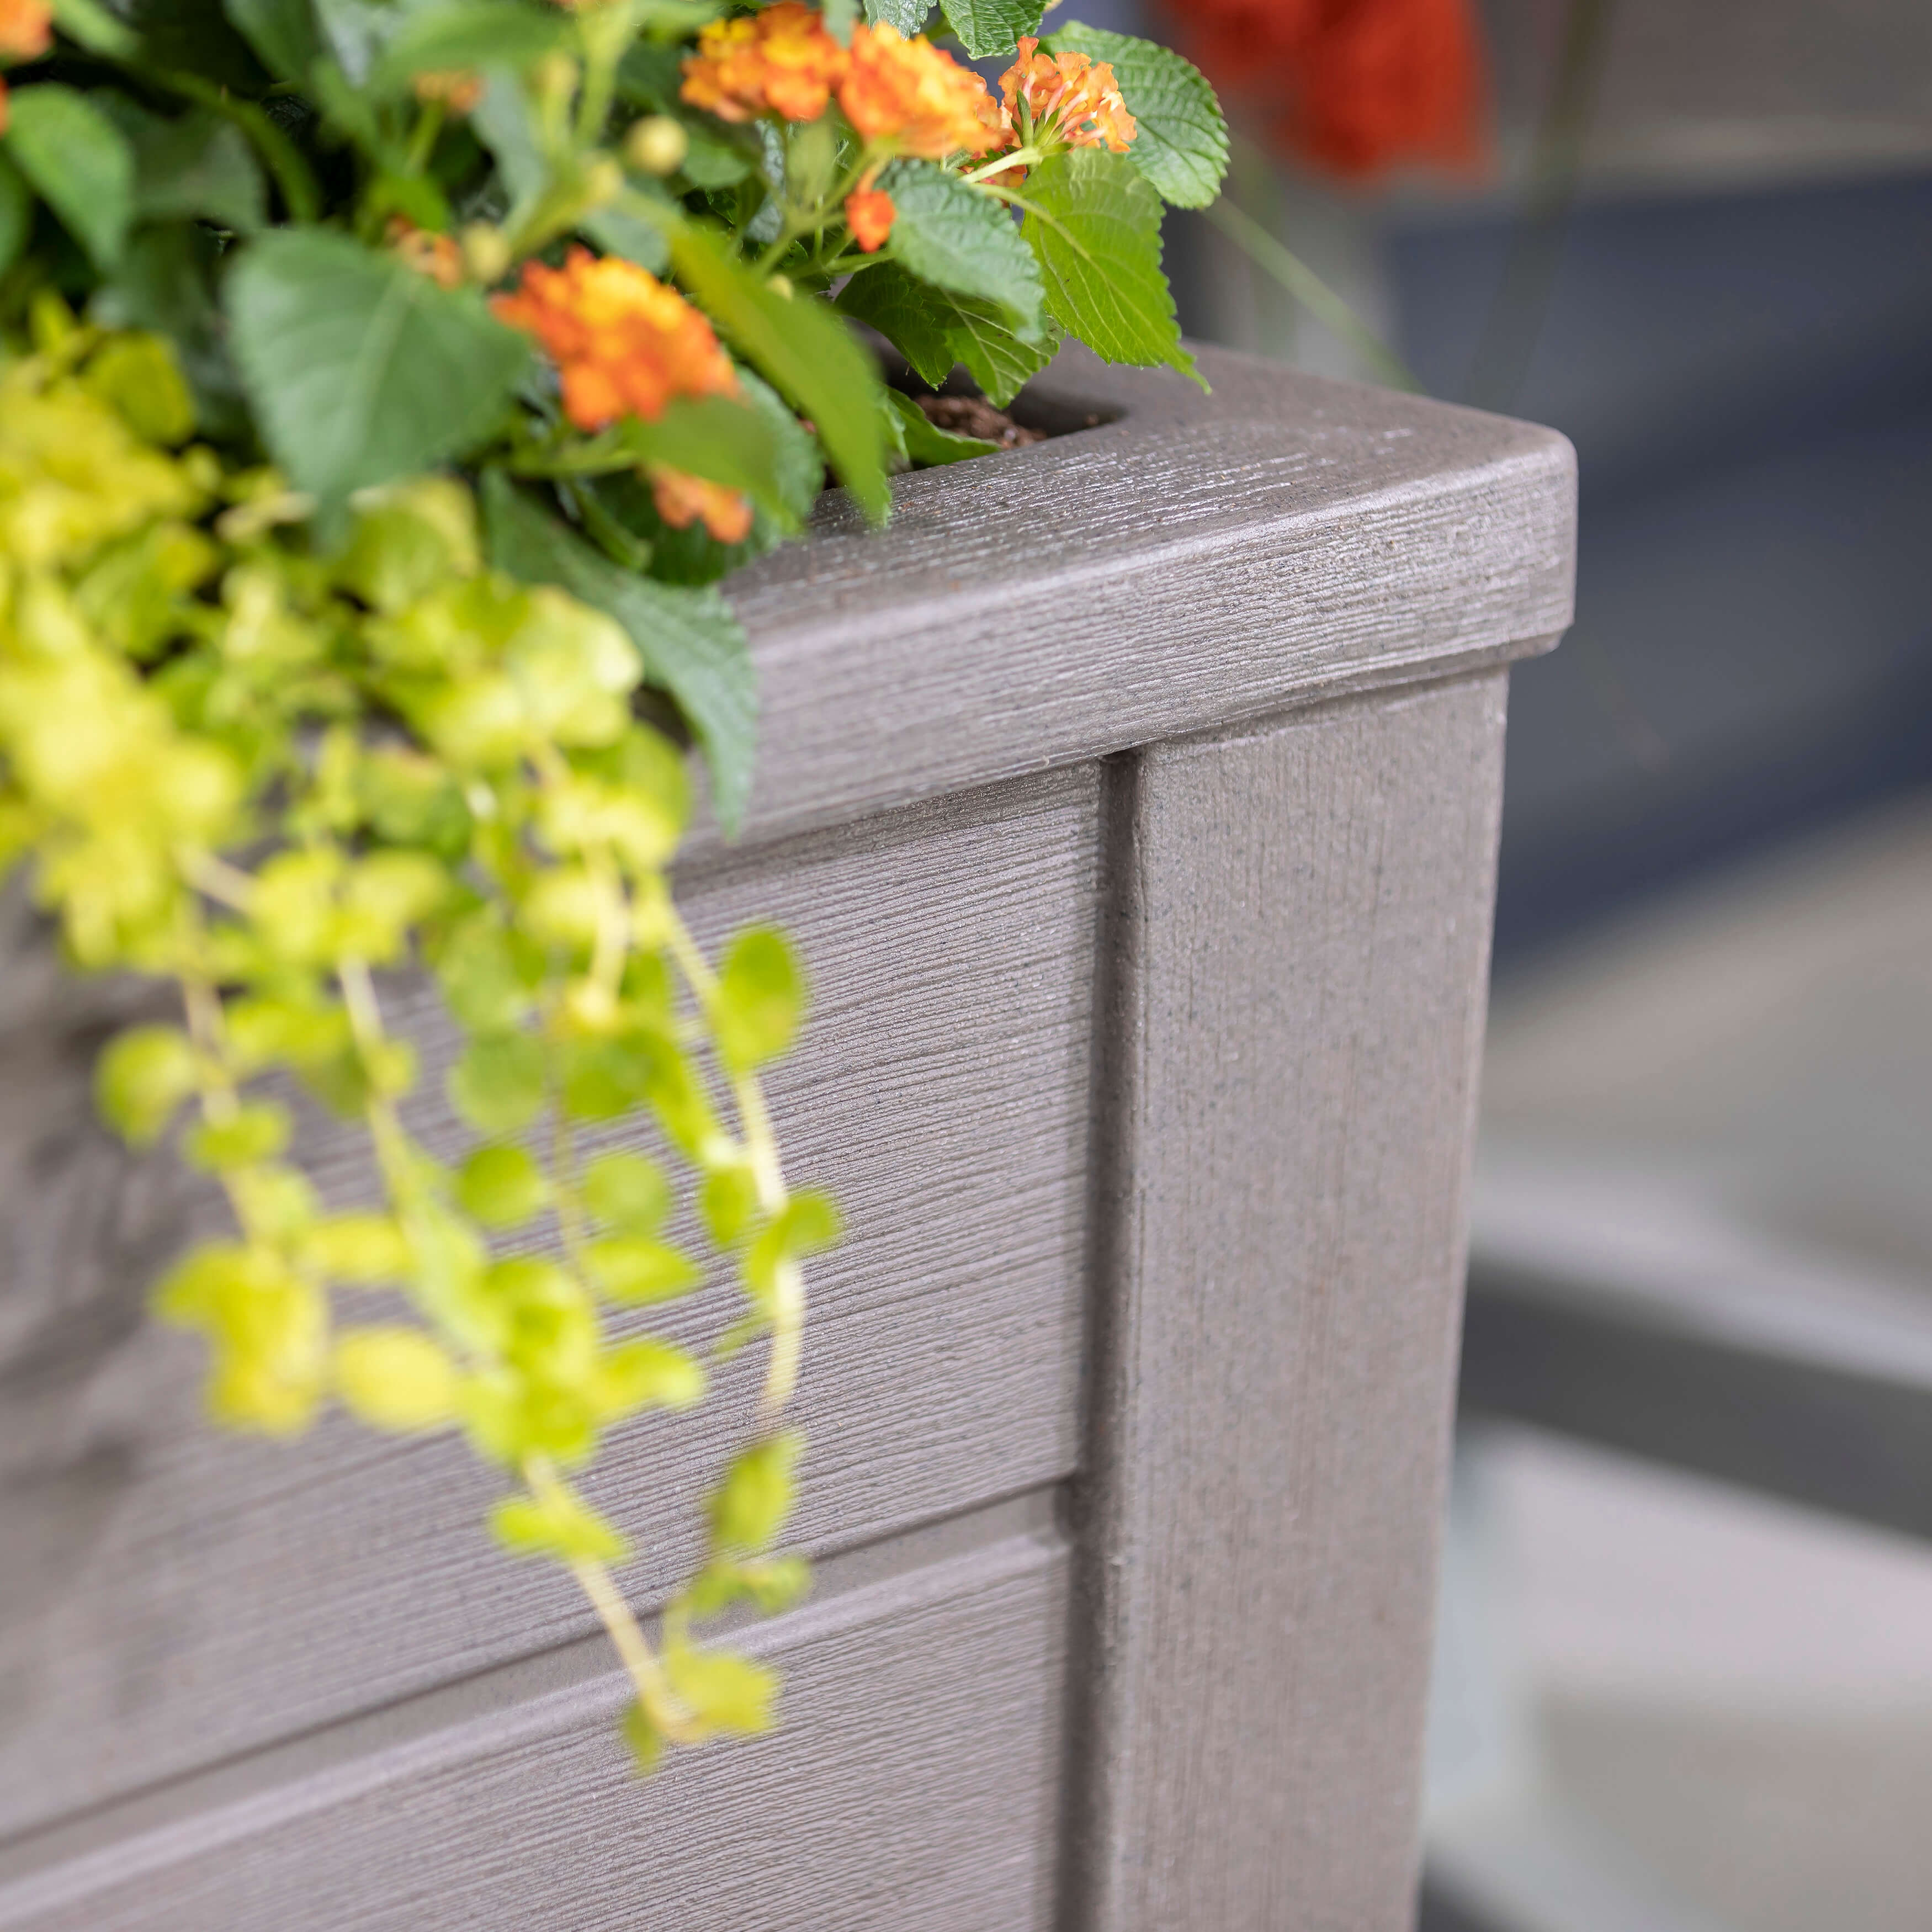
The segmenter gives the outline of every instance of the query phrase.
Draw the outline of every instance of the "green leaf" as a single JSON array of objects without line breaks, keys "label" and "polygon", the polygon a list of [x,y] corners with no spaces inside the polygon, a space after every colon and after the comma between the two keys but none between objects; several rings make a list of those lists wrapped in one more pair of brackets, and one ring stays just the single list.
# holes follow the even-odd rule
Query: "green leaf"
[{"label": "green leaf", "polygon": [[254,1102],[242,1104],[229,1117],[219,1121],[203,1120],[190,1130],[185,1138],[184,1150],[190,1162],[205,1172],[219,1174],[272,1159],[286,1148],[291,1126],[286,1108],[274,1102]]},{"label": "green leaf", "polygon": [[703,1366],[686,1351],[674,1345],[652,1338],[641,1338],[610,1347],[599,1356],[592,1371],[592,1400],[601,1420],[614,1421],[647,1408],[687,1410],[703,1400],[707,1381]]},{"label": "green leaf", "polygon": [[792,1045],[805,1008],[805,986],[791,948],[784,934],[770,926],[747,929],[734,939],[719,971],[711,1013],[720,1057],[734,1072],[748,1072],[782,1055]]},{"label": "green leaf", "polygon": [[[663,521],[648,482],[632,472],[617,472],[598,478],[580,496],[587,522],[600,512],[620,527],[624,539],[637,543],[649,560],[651,574],[659,580],[693,585],[713,583],[770,548],[806,520],[826,483],[825,461],[817,441],[777,392],[752,372],[740,370],[740,388],[762,418],[777,452],[772,476],[785,513],[780,516],[755,504],[752,527],[746,539],[731,545],[712,538],[699,520],[682,529]],[[598,538],[608,548],[608,536]]]},{"label": "green leaf", "polygon": [[681,1297],[701,1284],[702,1272],[688,1258],[670,1245],[644,1235],[618,1235],[592,1242],[585,1250],[586,1262],[598,1284],[610,1300],[628,1305],[650,1305]]},{"label": "green leaf", "polygon": [[1040,260],[1046,279],[1048,306],[1058,323],[1108,361],[1145,365],[1166,364],[1193,375],[1193,358],[1181,346],[1171,291],[1161,268],[1161,202],[1154,187],[1127,158],[1093,147],[1064,150],[1042,163],[1029,177],[1024,196],[1028,210],[1023,230]]},{"label": "green leaf", "polygon": [[322,47],[320,29],[309,0],[223,0],[224,11],[262,61],[279,80],[286,82],[305,83]]},{"label": "green leaf", "polygon": [[901,267],[928,284],[995,304],[1009,312],[1016,334],[1038,337],[1042,332],[1044,292],[1037,262],[1004,203],[991,193],[964,182],[957,174],[925,161],[903,160],[894,164],[881,176],[878,186],[891,196],[896,211],[891,236],[892,254]]},{"label": "green leaf", "polygon": [[362,1285],[402,1280],[409,1274],[411,1261],[410,1246],[399,1225],[388,1215],[358,1212],[334,1216],[318,1222],[309,1232],[306,1252],[311,1263],[331,1279]]},{"label": "green leaf", "polygon": [[3,274],[18,260],[31,227],[33,202],[32,193],[23,176],[4,152],[0,150],[0,274]]},{"label": "green leaf", "polygon": [[12,159],[101,271],[110,270],[119,258],[135,209],[136,166],[133,147],[111,119],[83,95],[64,86],[44,84],[18,89],[12,96],[6,148]]},{"label": "green leaf", "polygon": [[749,496],[789,526],[796,521],[783,471],[787,454],[772,423],[752,400],[714,396],[673,398],[656,421],[630,418],[560,457],[555,469],[584,473],[634,469],[640,464],[656,463],[704,478]]},{"label": "green leaf", "polygon": [[616,77],[616,91],[619,98],[632,106],[659,112],[670,112],[678,100],[682,80],[682,50],[655,39],[638,39],[626,48],[620,62]]},{"label": "green leaf", "polygon": [[640,1154],[621,1150],[602,1154],[588,1163],[583,1174],[581,1187],[584,1206],[593,1220],[629,1234],[652,1234],[662,1224],[671,1204],[669,1182],[658,1163]]},{"label": "green leaf", "polygon": [[923,30],[932,10],[932,0],[864,0],[864,11],[868,24],[876,26],[882,22],[891,25],[908,39]]},{"label": "green leaf", "polygon": [[758,158],[727,133],[721,133],[719,124],[695,115],[679,116],[689,143],[680,173],[694,187],[706,191],[727,189],[747,178],[758,168]]},{"label": "green leaf", "polygon": [[417,74],[484,67],[522,71],[563,42],[569,34],[569,16],[555,7],[542,9],[513,0],[451,0],[408,13],[377,58],[368,85],[378,94],[400,92]]},{"label": "green leaf", "polygon": [[105,326],[150,331],[167,337],[194,394],[198,420],[204,432],[236,438],[250,434],[246,402],[226,344],[225,328],[212,293],[212,279],[221,251],[218,238],[197,224],[184,222],[142,224],[134,232],[116,272],[98,295],[91,314]]},{"label": "green leaf", "polygon": [[802,1557],[787,1556],[747,1562],[714,1556],[692,1580],[686,1596],[692,1616],[701,1618],[715,1616],[741,1599],[749,1599],[766,1614],[783,1610],[798,1601],[810,1588],[811,1574],[808,1564]]},{"label": "green leaf", "polygon": [[662,1731],[640,1702],[633,1702],[627,1708],[620,1724],[621,1734],[632,1756],[634,1768],[640,1778],[652,1775],[662,1758],[664,1742]]},{"label": "green leaf", "polygon": [[260,170],[245,136],[232,124],[210,112],[197,110],[171,122],[145,116],[133,135],[137,166],[136,211],[144,220],[198,218],[246,235],[261,227],[266,218],[266,194]]},{"label": "green leaf", "polygon": [[842,1224],[836,1206],[828,1197],[813,1191],[796,1192],[752,1243],[742,1264],[745,1284],[754,1304],[769,1311],[775,1293],[779,1268],[836,1245],[842,1234]]},{"label": "green leaf", "polygon": [[111,406],[143,440],[172,448],[187,441],[196,424],[194,402],[168,343],[153,334],[118,333],[102,345],[90,362],[84,379],[88,390]]},{"label": "green leaf", "polygon": [[615,1119],[632,1111],[648,1088],[653,1073],[654,1053],[637,1042],[620,1038],[584,1037],[566,1041],[562,1057],[562,1102],[566,1112],[572,1118],[593,1120]]},{"label": "green leaf", "polygon": [[706,1175],[700,1190],[700,1212],[716,1246],[728,1250],[736,1246],[748,1229],[758,1209],[758,1192],[755,1179],[746,1168],[720,1167]]},{"label": "green leaf", "polygon": [[359,92],[368,84],[383,44],[394,26],[395,10],[385,0],[311,0],[326,46],[350,84]]},{"label": "green leaf", "polygon": [[628,1559],[627,1540],[610,1523],[561,1485],[547,1488],[542,1497],[513,1496],[500,1502],[492,1511],[490,1527],[500,1546],[514,1554],[547,1556],[564,1562],[584,1561],[616,1564]]},{"label": "green leaf", "polygon": [[530,1035],[520,1032],[480,1036],[471,1040],[449,1076],[449,1096],[459,1114],[481,1132],[514,1132],[528,1125],[542,1107],[545,1096],[544,1054],[540,1042]]},{"label": "green leaf", "polygon": [[667,1644],[662,1660],[664,1670],[676,1696],[690,1712],[702,1737],[717,1733],[746,1736],[761,1735],[772,1728],[778,1684],[777,1672],[746,1657],[722,1651],[698,1651],[682,1641]]},{"label": "green leaf", "polygon": [[470,124],[495,156],[502,178],[514,201],[520,202],[541,192],[548,174],[520,86],[514,75],[501,72],[488,74],[483,97],[470,116]]},{"label": "green leaf", "polygon": [[888,400],[897,421],[906,456],[910,463],[920,467],[940,466],[962,460],[999,452],[1001,446],[996,442],[943,430],[931,422],[912,399],[897,392],[888,392]]},{"label": "green leaf", "polygon": [[527,583],[554,584],[616,620],[637,645],[649,680],[670,693],[688,722],[710,767],[713,800],[722,824],[735,830],[748,794],[755,742],[755,680],[742,626],[718,593],[654,583],[610,561],[500,472],[486,472],[481,485],[490,556],[495,566]]},{"label": "green leaf", "polygon": [[1042,0],[942,0],[945,20],[973,59],[1010,58],[1016,53],[1018,38],[1038,34],[1044,9]]},{"label": "green leaf", "polygon": [[132,60],[141,52],[141,38],[96,0],[52,0],[52,20],[64,35],[90,51],[113,60]]},{"label": "green leaf", "polygon": [[788,1432],[767,1438],[741,1453],[732,1462],[709,1503],[713,1541],[722,1548],[748,1556],[763,1552],[775,1540],[790,1511],[795,1490],[795,1472],[805,1444],[797,1432]]},{"label": "green leaf", "polygon": [[477,1149],[466,1160],[458,1178],[458,1198],[466,1213],[486,1226],[503,1229],[522,1225],[537,1214],[548,1202],[550,1191],[542,1168],[524,1148],[512,1145],[496,1145]]},{"label": "green leaf", "polygon": [[496,426],[530,359],[527,341],[494,320],[475,290],[445,290],[394,256],[368,249],[346,236],[314,230],[272,232],[250,245],[227,278],[224,293],[236,359],[272,452],[296,486],[332,507],[357,490],[429,469],[472,446]]},{"label": "green leaf", "polygon": [[415,1432],[448,1426],[456,1420],[459,1376],[454,1364],[434,1340],[422,1331],[403,1326],[353,1329],[340,1336],[334,1352],[333,1366],[336,1390],[343,1403],[358,1419],[375,1428],[398,1432]]},{"label": "green leaf", "polygon": [[1031,340],[1016,332],[1006,310],[991,302],[958,296],[917,280],[895,263],[884,263],[854,274],[838,298],[838,308],[878,330],[898,347],[916,374],[932,388],[941,386],[956,363],[964,364],[989,401],[1003,407],[1049,362],[1058,344],[1050,326]]},{"label": "green leaf", "polygon": [[593,212],[580,221],[580,231],[604,254],[618,256],[660,276],[669,268],[669,247],[660,228],[622,208],[608,208]]},{"label": "green leaf", "polygon": [[166,71],[175,75],[191,74],[236,96],[251,99],[259,97],[272,78],[217,3],[211,7],[207,0],[113,0],[111,13],[134,32],[138,44],[130,57],[146,72]]},{"label": "green leaf", "polygon": [[120,1034],[102,1053],[95,1070],[96,1104],[106,1121],[132,1146],[146,1146],[158,1138],[178,1108],[190,1097],[198,1085],[195,1055],[186,1035],[176,1028],[152,1024],[131,1028]]},{"label": "green leaf", "polygon": [[673,1143],[693,1160],[708,1167],[718,1163],[720,1144],[728,1150],[729,1142],[723,1142],[706,1090],[687,1057],[669,1042],[659,1052],[648,1084],[646,1097],[661,1127]]},{"label": "green leaf", "polygon": [[1178,206],[1204,208],[1216,200],[1228,161],[1227,128],[1214,88],[1198,70],[1180,56],[1154,42],[1071,22],[1054,30],[1048,44],[1052,50],[1073,50],[1112,65],[1125,104],[1138,128],[1127,154],[1166,200]]},{"label": "green leaf", "polygon": [[745,357],[816,425],[832,468],[874,522],[883,522],[889,508],[890,490],[875,412],[880,380],[874,366],[837,317],[812,298],[782,296],[727,255],[710,235],[687,224],[672,236],[673,262],[686,290]]}]

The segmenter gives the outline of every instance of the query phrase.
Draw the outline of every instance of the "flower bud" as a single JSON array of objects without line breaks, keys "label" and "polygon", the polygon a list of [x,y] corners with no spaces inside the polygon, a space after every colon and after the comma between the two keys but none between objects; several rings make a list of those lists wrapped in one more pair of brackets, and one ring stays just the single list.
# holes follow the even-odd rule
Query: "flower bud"
[{"label": "flower bud", "polygon": [[775,294],[783,298],[790,299],[794,294],[794,285],[789,278],[781,273],[774,272],[767,278],[766,286]]},{"label": "flower bud", "polygon": [[668,116],[654,115],[640,119],[629,128],[624,142],[625,158],[629,166],[640,172],[660,177],[672,174],[682,165],[689,149],[688,136],[681,124]]},{"label": "flower bud", "polygon": [[511,250],[501,230],[488,223],[479,222],[468,225],[460,233],[460,246],[465,269],[471,279],[487,286],[500,280],[510,266]]},{"label": "flower bud", "polygon": [[542,57],[532,71],[532,79],[538,99],[548,104],[560,105],[568,101],[575,92],[578,76],[578,64],[562,51],[554,51]]},{"label": "flower bud", "polygon": [[616,160],[608,156],[602,156],[590,162],[585,170],[583,178],[586,206],[594,208],[606,206],[622,193],[625,187],[623,170]]}]

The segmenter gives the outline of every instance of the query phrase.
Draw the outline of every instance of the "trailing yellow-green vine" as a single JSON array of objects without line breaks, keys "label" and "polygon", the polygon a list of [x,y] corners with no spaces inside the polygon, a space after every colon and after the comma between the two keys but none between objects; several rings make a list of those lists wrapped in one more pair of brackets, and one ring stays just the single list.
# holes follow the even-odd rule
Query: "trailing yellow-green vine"
[{"label": "trailing yellow-green vine", "polygon": [[[358,499],[340,550],[318,555],[272,472],[232,470],[190,438],[188,399],[164,349],[147,338],[102,336],[43,311],[44,346],[0,374],[0,551],[6,558],[0,652],[0,824],[81,964],[171,978],[182,1018],[123,1032],[100,1062],[100,1103],[130,1142],[152,1144],[182,1118],[184,1151],[226,1190],[236,1233],[194,1249],[160,1284],[158,1311],[207,1340],[212,1411],[227,1424],[280,1436],[303,1429],[332,1398],[379,1430],[458,1430],[512,1483],[491,1525],[506,1548],[566,1564],[609,1628],[638,1694],[629,1730],[640,1752],[769,1724],[774,1681],[764,1666],[693,1642],[691,1624],[742,1597],[772,1608],[803,1587],[803,1564],[770,1553],[788,1511],[798,1439],[781,1426],[800,1361],[804,1257],[837,1235],[829,1202],[787,1189],[758,1076],[791,1045],[804,1000],[790,949],[768,928],[742,932],[714,970],[682,922],[665,878],[688,804],[680,750],[632,711],[638,656],[611,620],[551,588],[529,588],[484,568],[468,488],[428,478]],[[736,1273],[744,1311],[729,1340],[768,1342],[757,1435],[716,1477],[702,1566],[672,1600],[655,1651],[609,1575],[632,1550],[571,1484],[608,1430],[644,1411],[689,1409],[706,1396],[708,1365],[625,1318],[698,1290],[711,1264],[667,1238],[668,1219],[688,1186],[711,1246]],[[466,1038],[447,1086],[478,1144],[453,1167],[430,1156],[404,1118],[419,1079],[412,1046],[385,1024],[385,983],[428,970]],[[328,1212],[291,1150],[298,1091],[366,1130],[382,1196],[374,1211]],[[589,1153],[586,1130],[647,1116],[674,1172],[632,1144]]]}]

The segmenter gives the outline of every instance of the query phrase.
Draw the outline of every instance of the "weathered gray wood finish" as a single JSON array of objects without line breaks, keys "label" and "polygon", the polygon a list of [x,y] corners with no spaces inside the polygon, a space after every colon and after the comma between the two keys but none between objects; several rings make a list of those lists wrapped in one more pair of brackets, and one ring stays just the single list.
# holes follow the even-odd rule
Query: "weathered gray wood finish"
[{"label": "weathered gray wood finish", "polygon": [[[801,1541],[824,1559],[818,1598],[755,1635],[790,1665],[787,1728],[628,1784],[607,1737],[622,1687],[582,1606],[544,1573],[503,1564],[475,1526],[492,1486],[451,1444],[376,1444],[332,1425],[292,1451],[217,1438],[196,1420],[193,1352],[141,1318],[144,1282],[214,1205],[162,1158],[130,1162],[89,1121],[86,1062],[138,991],[69,986],[16,908],[0,955],[0,1926],[9,1932],[670,1926],[1136,1932],[1402,1926],[1412,1884],[1414,1766],[1453,1333],[1472,1054],[1481,991],[1504,662],[1550,642],[1568,619],[1572,472],[1561,440],[1514,424],[1209,357],[1214,395],[1065,357],[1037,406],[1108,420],[1082,435],[901,483],[898,522],[882,536],[827,522],[740,584],[765,693],[760,794],[742,849],[699,835],[684,891],[707,934],[762,915],[794,928],[814,969],[818,1017],[775,1096],[793,1169],[841,1195],[854,1236],[816,1274],[802,1421],[813,1442]],[[601,1496],[650,1550],[625,1585],[647,1608],[687,1555],[689,1498],[748,1393],[752,1368],[725,1378],[714,1424],[640,1426],[616,1445]],[[322,1134],[308,1150],[338,1199],[368,1185],[350,1144]],[[448,1047],[428,1006],[397,987],[432,1071]],[[460,1144],[427,1101],[420,1130]]]},{"label": "weathered gray wood finish", "polygon": [[1082,1932],[1162,1927],[1396,1928],[1414,1891],[1419,1744],[1464,1246],[1463,1197],[1484,988],[1504,716],[1502,680],[1492,676],[1388,701],[1346,703],[1252,734],[1151,750],[1120,780],[1108,1108],[1109,1200],[1103,1353],[1093,1398],[1082,1742],[1088,1756],[1081,1871]]}]

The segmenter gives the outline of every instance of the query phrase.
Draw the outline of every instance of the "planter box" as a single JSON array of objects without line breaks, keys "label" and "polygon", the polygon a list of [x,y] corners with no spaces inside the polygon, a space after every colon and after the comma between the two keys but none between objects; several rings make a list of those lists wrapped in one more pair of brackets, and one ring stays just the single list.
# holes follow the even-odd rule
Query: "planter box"
[{"label": "planter box", "polygon": [[[814,1600],[755,1635],[788,1673],[782,1732],[677,1758],[647,1784],[626,1775],[611,1729],[623,1684],[568,1582],[500,1558],[477,1527],[494,1484],[453,1442],[386,1443],[334,1424],[286,1450],[216,1436],[199,1420],[196,1351],[142,1318],[144,1282],[212,1206],[166,1156],[130,1160],[92,1123],[84,1068],[122,994],[64,982],[16,910],[0,976],[0,1928],[158,1932],[913,1929],[1396,1928],[1411,1912],[1421,1713],[1462,1261],[1465,1174],[1490,908],[1507,662],[1552,643],[1569,616],[1573,470],[1561,438],[1495,418],[1209,355],[1214,396],[1068,354],[1030,404],[1099,428],[902,483],[890,533],[826,524],[737,584],[760,664],[766,746],[745,840],[697,842],[684,890],[702,932],[774,915],[794,929],[815,977],[816,1018],[773,1096],[792,1173],[836,1190],[853,1238],[816,1274],[800,1419],[812,1443],[800,1539],[822,1559]],[[646,1603],[690,1555],[680,1505],[743,1412],[751,1368],[726,1380],[713,1424],[639,1423],[618,1442],[596,1497],[656,1540],[625,1581]],[[344,1142],[309,1149],[339,1201],[365,1184]],[[415,1024],[430,1078],[449,1045],[425,1002]]]}]

